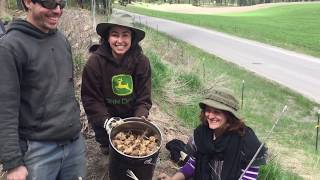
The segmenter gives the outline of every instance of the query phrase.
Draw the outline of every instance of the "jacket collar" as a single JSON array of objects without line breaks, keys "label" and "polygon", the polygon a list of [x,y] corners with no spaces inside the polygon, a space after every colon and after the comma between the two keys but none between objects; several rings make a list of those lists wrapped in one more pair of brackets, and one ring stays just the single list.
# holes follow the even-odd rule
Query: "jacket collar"
[{"label": "jacket collar", "polygon": [[106,60],[111,62],[117,65],[121,65],[123,62],[125,58],[123,58],[119,60],[120,59],[115,59],[112,54],[111,50],[104,44],[102,44],[95,52],[95,54],[97,54],[103,57],[105,57]]}]

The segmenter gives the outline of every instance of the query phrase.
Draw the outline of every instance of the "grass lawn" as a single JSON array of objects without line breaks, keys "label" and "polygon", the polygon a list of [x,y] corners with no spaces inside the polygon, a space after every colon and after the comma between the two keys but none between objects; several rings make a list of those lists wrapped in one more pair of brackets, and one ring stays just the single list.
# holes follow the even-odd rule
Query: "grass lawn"
[{"label": "grass lawn", "polygon": [[297,4],[277,6],[244,13],[233,13],[218,15],[201,15],[173,13],[152,10],[145,8],[137,7],[130,5],[124,7],[115,5],[116,8],[120,8],[129,11],[141,14],[168,19],[211,29],[262,42],[281,47],[303,53],[312,55],[320,58],[320,25],[319,21],[320,17],[320,3],[307,3],[305,4]]}]

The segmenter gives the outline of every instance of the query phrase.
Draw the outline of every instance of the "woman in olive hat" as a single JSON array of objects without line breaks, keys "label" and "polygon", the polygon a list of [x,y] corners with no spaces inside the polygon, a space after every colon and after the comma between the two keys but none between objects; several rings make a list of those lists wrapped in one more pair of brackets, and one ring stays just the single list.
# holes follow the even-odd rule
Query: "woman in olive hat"
[{"label": "woman in olive hat", "polygon": [[[221,90],[214,90],[212,94],[200,102],[201,113],[200,117],[201,123],[194,131],[193,135],[189,140],[188,145],[192,150],[190,157],[186,164],[174,175],[171,177],[165,174],[160,174],[159,179],[168,180],[182,180],[192,178],[198,180],[238,180],[241,175],[246,168],[261,144],[252,129],[246,126],[238,113],[239,104],[236,98],[228,91],[219,89]],[[242,179],[257,179],[259,170],[259,166],[266,163],[266,148],[263,147],[253,162],[253,163],[245,173]]]},{"label": "woman in olive hat", "polygon": [[89,121],[92,125],[96,139],[101,145],[104,153],[109,144],[108,136],[103,126],[105,121],[113,117],[127,118],[128,117],[148,117],[149,111],[152,105],[151,98],[151,69],[149,59],[144,55],[139,43],[145,36],[145,32],[133,26],[133,22],[132,17],[127,14],[118,13],[112,16],[109,22],[105,23],[101,23],[97,25],[96,30],[101,39],[100,44],[89,49],[91,54],[85,66],[83,71],[81,93],[82,102]]}]

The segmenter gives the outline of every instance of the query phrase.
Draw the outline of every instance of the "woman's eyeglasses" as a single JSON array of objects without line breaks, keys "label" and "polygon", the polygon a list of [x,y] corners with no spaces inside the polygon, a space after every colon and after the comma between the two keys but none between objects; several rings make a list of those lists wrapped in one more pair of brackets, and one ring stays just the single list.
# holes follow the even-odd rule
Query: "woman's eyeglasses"
[{"label": "woman's eyeglasses", "polygon": [[37,3],[38,3],[43,7],[49,9],[55,9],[59,4],[61,10],[62,9],[64,8],[66,4],[66,0],[61,0],[60,2],[56,2],[56,0],[32,0],[32,2]]}]

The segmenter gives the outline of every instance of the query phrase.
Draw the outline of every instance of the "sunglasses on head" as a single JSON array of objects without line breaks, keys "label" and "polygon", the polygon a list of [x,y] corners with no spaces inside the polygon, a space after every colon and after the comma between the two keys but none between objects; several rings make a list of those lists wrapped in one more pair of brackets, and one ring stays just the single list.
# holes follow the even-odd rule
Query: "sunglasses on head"
[{"label": "sunglasses on head", "polygon": [[64,8],[66,4],[66,0],[61,0],[60,2],[56,2],[56,0],[32,0],[32,2],[37,3],[38,3],[43,7],[49,9],[55,9],[59,4],[61,10],[62,9]]}]

